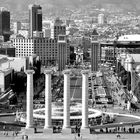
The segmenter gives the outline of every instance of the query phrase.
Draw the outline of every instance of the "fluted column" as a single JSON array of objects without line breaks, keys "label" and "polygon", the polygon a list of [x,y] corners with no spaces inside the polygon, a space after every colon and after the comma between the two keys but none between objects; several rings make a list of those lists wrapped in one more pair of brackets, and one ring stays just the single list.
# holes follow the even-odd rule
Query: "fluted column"
[{"label": "fluted column", "polygon": [[70,134],[71,133],[70,122],[70,72],[72,71],[68,70],[64,70],[63,72],[64,76],[64,96],[63,94],[64,98],[64,114],[63,112],[64,116],[63,123],[63,128],[62,132],[65,134]]},{"label": "fluted column", "polygon": [[33,125],[33,89],[34,91],[33,86],[33,78],[34,70],[28,70],[26,71],[27,77],[27,87],[26,91],[27,89],[26,96],[27,97],[26,100],[27,101],[26,108],[26,131],[27,129],[29,133],[32,132],[33,134],[33,129],[32,131]]},{"label": "fluted column", "polygon": [[88,134],[89,132],[88,117],[88,77],[89,71],[88,70],[84,70],[80,73],[82,73],[82,120],[81,133],[84,134]]},{"label": "fluted column", "polygon": [[52,111],[51,104],[52,99],[51,88],[51,78],[52,70],[46,70],[44,71],[45,77],[45,120],[44,133],[45,133],[49,134],[53,132],[52,128],[52,124],[51,117],[52,114],[51,111],[52,113],[51,109]]}]

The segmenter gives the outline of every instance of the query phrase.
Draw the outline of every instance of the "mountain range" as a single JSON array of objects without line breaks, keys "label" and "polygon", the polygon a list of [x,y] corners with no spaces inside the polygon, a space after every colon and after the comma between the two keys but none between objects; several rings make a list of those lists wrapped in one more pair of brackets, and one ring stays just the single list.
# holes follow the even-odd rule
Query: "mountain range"
[{"label": "mountain range", "polygon": [[140,0],[0,0],[0,7],[4,7],[10,10],[11,11],[19,11],[23,10],[24,11],[28,10],[28,5],[31,4],[35,4],[33,3],[40,4],[43,8],[44,10],[49,9],[53,9],[55,10],[64,8],[68,7],[73,8],[78,8],[82,6],[91,5],[99,6],[100,8],[104,8],[109,7],[107,6],[118,8],[116,7],[121,8],[125,10],[140,10]]}]

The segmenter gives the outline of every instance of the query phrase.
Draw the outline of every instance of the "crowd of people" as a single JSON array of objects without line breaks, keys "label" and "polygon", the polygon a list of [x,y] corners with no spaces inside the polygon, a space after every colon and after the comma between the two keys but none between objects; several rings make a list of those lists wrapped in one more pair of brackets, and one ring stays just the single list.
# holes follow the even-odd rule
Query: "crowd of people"
[{"label": "crowd of people", "polygon": [[1,129],[3,130],[0,130],[4,133],[2,134],[6,136],[12,135],[10,136],[18,136],[19,132],[20,131],[18,127],[14,126],[16,127],[13,126],[3,125],[1,126],[2,128]]}]

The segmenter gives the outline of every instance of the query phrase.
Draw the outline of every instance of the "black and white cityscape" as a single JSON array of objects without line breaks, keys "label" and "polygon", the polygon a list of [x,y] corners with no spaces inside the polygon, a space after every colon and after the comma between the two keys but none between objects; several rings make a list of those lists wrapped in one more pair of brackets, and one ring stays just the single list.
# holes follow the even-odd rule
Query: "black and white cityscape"
[{"label": "black and white cityscape", "polygon": [[13,0],[0,0],[0,139],[5,140],[98,140],[114,140],[119,139],[136,140],[140,140],[140,6],[140,1],[136,0],[72,0]]}]

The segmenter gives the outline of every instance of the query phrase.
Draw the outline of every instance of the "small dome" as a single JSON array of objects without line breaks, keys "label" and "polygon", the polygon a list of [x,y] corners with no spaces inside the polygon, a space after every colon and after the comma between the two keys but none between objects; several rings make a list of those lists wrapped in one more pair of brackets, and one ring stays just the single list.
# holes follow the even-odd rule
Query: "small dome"
[{"label": "small dome", "polygon": [[136,68],[136,72],[139,73],[140,73],[140,66],[139,64]]}]

